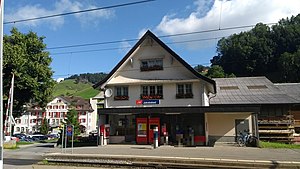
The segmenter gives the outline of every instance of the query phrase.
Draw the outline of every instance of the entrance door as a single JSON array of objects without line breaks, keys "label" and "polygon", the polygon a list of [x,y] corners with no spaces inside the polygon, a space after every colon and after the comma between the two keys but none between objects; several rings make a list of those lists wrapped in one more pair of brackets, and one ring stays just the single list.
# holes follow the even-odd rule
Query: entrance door
[{"label": "entrance door", "polygon": [[239,134],[244,132],[245,131],[249,131],[249,120],[247,119],[236,119],[235,122],[235,127],[236,139]]}]

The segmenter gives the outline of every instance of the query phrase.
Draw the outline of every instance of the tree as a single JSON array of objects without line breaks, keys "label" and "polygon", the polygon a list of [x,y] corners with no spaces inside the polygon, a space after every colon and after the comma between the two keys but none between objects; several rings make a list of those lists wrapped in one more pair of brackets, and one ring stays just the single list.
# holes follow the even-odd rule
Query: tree
[{"label": "tree", "polygon": [[85,83],[89,82],[93,84],[97,83],[106,77],[107,75],[108,74],[102,72],[100,73],[86,73],[78,75],[73,75],[65,79],[75,79],[76,84],[77,83],[81,82]]},{"label": "tree", "polygon": [[209,66],[198,65],[193,68],[199,73],[203,75],[206,75],[207,71],[209,68]]},{"label": "tree", "polygon": [[50,67],[51,59],[49,56],[49,52],[45,51],[47,45],[43,43],[44,37],[40,37],[35,33],[31,31],[26,34],[21,33],[15,27],[11,31],[11,35],[5,35],[4,38],[3,73],[3,79],[4,95],[8,96],[10,86],[11,82],[12,72],[15,76],[14,99],[14,108],[19,114],[22,110],[23,106],[27,103],[31,101],[38,103],[41,107],[45,107],[50,98],[55,82],[51,77],[53,73]]},{"label": "tree", "polygon": [[283,53],[279,59],[279,67],[282,73],[280,77],[282,77],[282,81],[289,82],[300,82],[300,48],[298,51],[292,54],[287,52]]},{"label": "tree", "polygon": [[41,129],[40,127],[40,132],[45,135],[48,134],[50,128],[48,122],[46,118],[44,118],[42,122]]},{"label": "tree", "polygon": [[222,67],[218,65],[213,65],[208,71],[207,76],[211,78],[224,78],[225,76],[225,75],[224,71]]},{"label": "tree", "polygon": [[212,65],[219,65],[224,68],[224,72],[228,74],[233,73],[238,76],[267,76],[272,82],[300,82],[299,75],[299,65],[300,35],[300,13],[296,16],[280,20],[277,24],[270,27],[261,23],[257,24],[254,28],[249,31],[231,35],[230,37],[219,40],[217,48],[218,55],[213,57],[211,60]]},{"label": "tree", "polygon": [[228,38],[222,38],[218,43],[218,56],[214,57],[211,61],[213,65],[219,65],[223,67],[225,73],[233,73],[239,76],[246,76],[259,75],[266,74],[269,70],[267,66],[272,58],[273,47],[273,43],[270,37],[270,28],[266,25],[260,23],[255,26],[251,31],[232,35]]},{"label": "tree", "polygon": [[74,127],[74,135],[73,133],[74,137],[75,137],[79,135],[80,135],[80,125],[78,121],[78,112],[76,110],[72,108],[73,109],[70,109],[66,115],[66,123],[64,124],[69,125],[73,125]]}]

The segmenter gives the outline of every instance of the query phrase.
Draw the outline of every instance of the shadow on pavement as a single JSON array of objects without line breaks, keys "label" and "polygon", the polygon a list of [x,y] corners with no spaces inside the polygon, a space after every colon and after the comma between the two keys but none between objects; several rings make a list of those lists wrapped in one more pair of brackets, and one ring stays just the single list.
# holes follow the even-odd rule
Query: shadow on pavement
[{"label": "shadow on pavement", "polygon": [[152,150],[152,147],[129,147],[132,149],[145,149]]},{"label": "shadow on pavement", "polygon": [[39,159],[20,159],[8,158],[4,158],[3,161],[4,164],[11,165],[30,165],[35,164],[43,159],[37,160]]},{"label": "shadow on pavement", "polygon": [[54,144],[42,144],[40,145],[35,146],[38,147],[45,147],[46,149],[46,147],[50,148],[54,148]]}]

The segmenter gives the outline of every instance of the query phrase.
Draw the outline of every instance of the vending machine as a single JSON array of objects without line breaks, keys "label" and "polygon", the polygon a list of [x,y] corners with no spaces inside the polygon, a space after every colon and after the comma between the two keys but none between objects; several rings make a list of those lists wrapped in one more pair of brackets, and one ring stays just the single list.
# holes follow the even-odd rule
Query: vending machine
[{"label": "vending machine", "polygon": [[146,144],[148,143],[147,134],[147,118],[136,118],[136,126],[137,124],[136,131],[136,140],[137,144]]},{"label": "vending machine", "polygon": [[154,131],[155,127],[158,127],[158,133],[159,143],[160,141],[160,118],[136,118],[136,126],[137,124],[136,131],[136,140],[137,144],[152,144],[153,142],[154,135]]}]

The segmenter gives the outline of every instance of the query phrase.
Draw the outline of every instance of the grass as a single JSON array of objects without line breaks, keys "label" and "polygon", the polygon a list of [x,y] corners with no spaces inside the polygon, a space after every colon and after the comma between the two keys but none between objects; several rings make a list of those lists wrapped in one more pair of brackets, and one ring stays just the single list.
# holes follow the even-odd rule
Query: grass
[{"label": "grass", "polygon": [[20,145],[24,145],[35,144],[32,142],[19,141],[18,143],[17,141],[17,146]]},{"label": "grass", "polygon": [[75,80],[71,79],[60,82],[61,83],[56,84],[56,85],[53,92],[53,97],[62,96],[62,95],[67,96],[78,96],[82,97],[86,99],[96,96],[99,92],[99,91],[92,88],[92,84],[90,83],[75,83]]},{"label": "grass", "polygon": [[48,140],[42,140],[39,142],[44,143],[57,143],[58,139],[52,139]]},{"label": "grass", "polygon": [[76,93],[75,93],[76,95],[81,97],[87,99],[91,98],[95,96],[100,92],[92,87],[90,87],[88,88],[83,90]]},{"label": "grass", "polygon": [[15,149],[19,149],[19,147],[17,145],[11,146],[4,145],[3,148],[5,149],[9,149],[14,150]]},{"label": "grass", "polygon": [[43,159],[42,162],[43,165],[48,165],[49,164],[48,160]]},{"label": "grass", "polygon": [[259,147],[264,148],[280,148],[295,149],[300,149],[300,145],[298,144],[288,144],[282,143],[270,142],[260,141],[259,146]]}]

